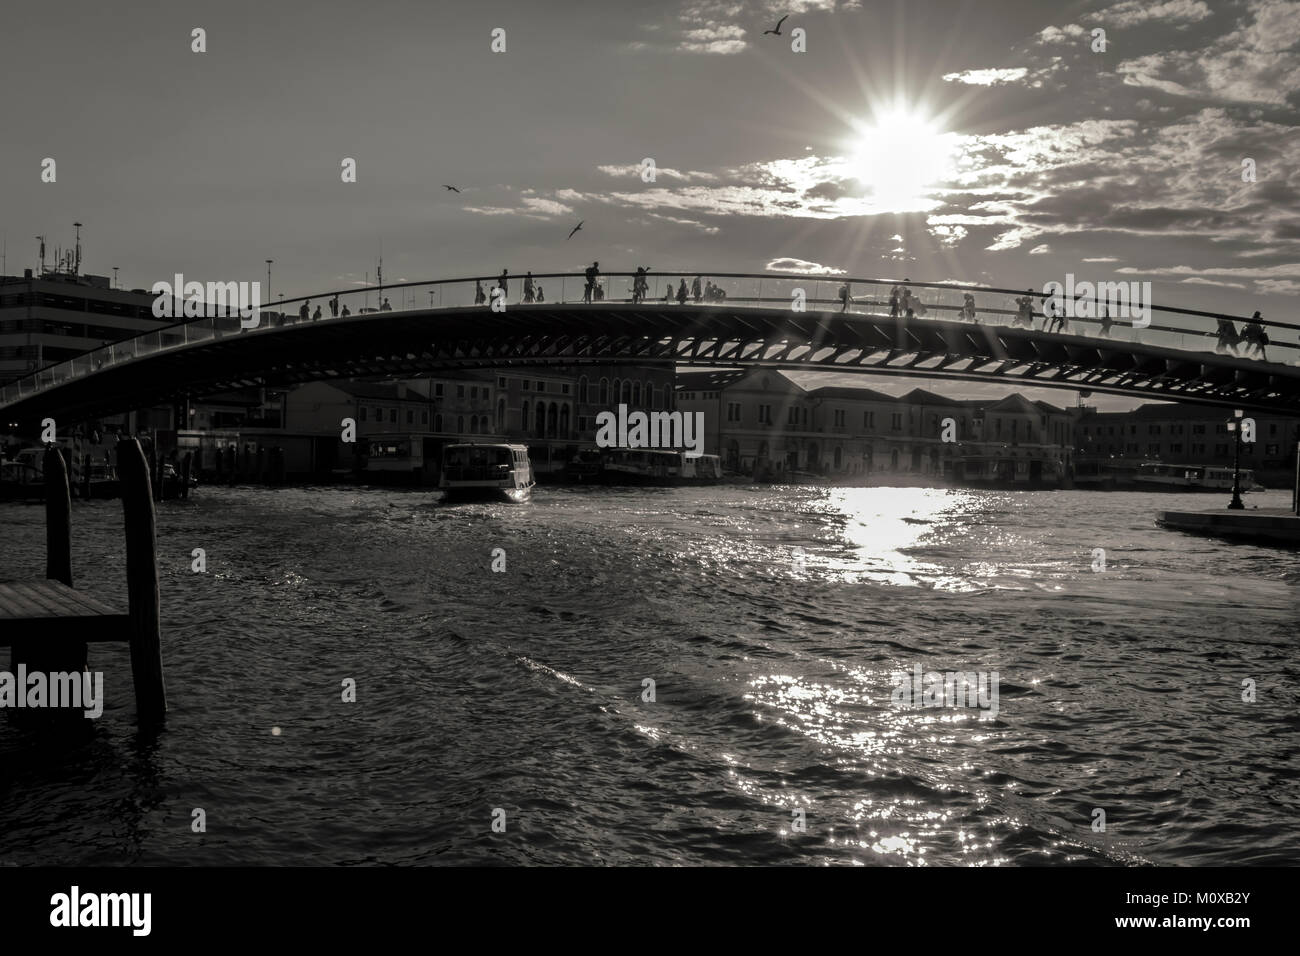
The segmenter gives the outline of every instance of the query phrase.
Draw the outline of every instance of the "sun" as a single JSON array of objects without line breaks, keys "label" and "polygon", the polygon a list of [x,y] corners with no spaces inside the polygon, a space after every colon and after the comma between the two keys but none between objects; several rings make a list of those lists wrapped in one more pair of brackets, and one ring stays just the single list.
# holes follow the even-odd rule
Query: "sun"
[{"label": "sun", "polygon": [[941,130],[936,123],[913,111],[897,109],[875,115],[870,123],[858,126],[856,139],[850,145],[848,161],[851,173],[868,187],[867,197],[877,212],[908,212],[927,211],[940,205],[940,201],[930,196],[931,188],[954,175],[954,135]]}]

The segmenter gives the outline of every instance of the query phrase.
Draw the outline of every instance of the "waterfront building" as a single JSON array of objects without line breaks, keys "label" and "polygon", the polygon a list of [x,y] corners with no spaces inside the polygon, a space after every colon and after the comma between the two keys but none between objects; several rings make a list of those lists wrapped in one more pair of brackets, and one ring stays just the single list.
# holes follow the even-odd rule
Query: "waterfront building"
[{"label": "waterfront building", "polygon": [[[1074,425],[1074,452],[1081,467],[1135,471],[1141,462],[1232,467],[1235,440],[1226,427],[1232,408],[1174,403],[1148,403],[1126,412],[1101,412],[1085,406]],[[1290,487],[1295,474],[1300,418],[1273,413],[1248,411],[1245,416],[1255,419],[1255,443],[1242,442],[1241,467],[1255,472],[1256,479],[1269,487]]]},{"label": "waterfront building", "polygon": [[727,470],[771,481],[808,474],[854,483],[888,476],[890,481],[933,480],[1059,484],[1065,481],[1071,464],[1071,412],[1015,394],[995,402],[953,399],[918,388],[896,397],[865,387],[828,386],[806,389],[776,369],[685,372],[678,375],[677,408],[686,413],[698,411],[705,413],[705,451],[720,455]]}]

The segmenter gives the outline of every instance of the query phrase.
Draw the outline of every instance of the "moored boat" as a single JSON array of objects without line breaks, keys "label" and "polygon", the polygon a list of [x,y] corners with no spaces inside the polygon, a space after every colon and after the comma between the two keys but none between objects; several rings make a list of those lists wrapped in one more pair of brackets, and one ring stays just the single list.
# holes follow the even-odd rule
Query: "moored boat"
[{"label": "moored boat", "polygon": [[470,443],[448,445],[443,448],[440,484],[446,501],[497,500],[519,503],[528,500],[535,483],[526,446],[515,444],[487,444]]},{"label": "moored boat", "polygon": [[[1148,462],[1140,465],[1133,480],[1137,490],[1183,492],[1231,492],[1233,485],[1233,469],[1229,467],[1169,464],[1157,462]],[[1254,480],[1252,470],[1242,469],[1240,473],[1241,492],[1256,490],[1260,487]]]}]

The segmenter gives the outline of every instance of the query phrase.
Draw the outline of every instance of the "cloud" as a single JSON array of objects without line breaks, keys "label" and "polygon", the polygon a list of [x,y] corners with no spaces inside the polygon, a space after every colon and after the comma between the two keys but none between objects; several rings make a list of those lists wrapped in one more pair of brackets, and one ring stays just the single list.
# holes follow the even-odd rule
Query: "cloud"
[{"label": "cloud", "polygon": [[943,75],[942,80],[950,82],[957,82],[969,85],[991,86],[1008,84],[1023,79],[1028,73],[1028,68],[996,68],[969,70],[958,73],[951,73]]},{"label": "cloud", "polygon": [[1211,15],[1210,8],[1201,0],[1170,0],[1160,3],[1153,3],[1148,0],[1125,0],[1088,17],[1104,27],[1116,26],[1123,28],[1130,27],[1153,20],[1159,20],[1163,23],[1195,23]]},{"label": "cloud", "polygon": [[1245,284],[1207,279],[1202,277],[1190,277],[1179,281],[1186,284],[1196,284],[1241,289],[1246,288]]},{"label": "cloud", "polygon": [[528,197],[523,200],[525,208],[539,214],[549,217],[574,214],[573,208],[558,201],[535,197]]},{"label": "cloud", "polygon": [[786,272],[805,274],[841,275],[846,273],[846,270],[820,264],[797,258],[784,257],[770,260],[765,267],[765,271]]},{"label": "cloud", "polygon": [[1085,257],[1082,261],[1090,263],[1098,263],[1096,262],[1108,263],[1120,261],[1115,257]]},{"label": "cloud", "polygon": [[1071,24],[1064,27],[1049,26],[1043,29],[1037,36],[1036,42],[1040,45],[1065,43],[1074,41],[1089,34],[1083,27],[1076,24]]},{"label": "cloud", "polygon": [[[661,167],[655,166],[656,182],[659,176],[686,182],[697,181],[716,181],[718,177],[714,174],[700,171],[682,171],[667,167]],[[634,176],[639,179],[643,169],[642,164],[628,164],[626,165],[600,165],[596,167],[600,172],[613,177]]]},{"label": "cloud", "polygon": [[1234,31],[1188,50],[1172,50],[1144,55],[1121,62],[1116,69],[1126,84],[1154,88],[1175,96],[1285,107],[1300,85],[1300,6],[1289,0],[1248,0],[1249,24],[1242,20]]},{"label": "cloud", "polygon": [[1043,243],[1029,250],[1028,255],[1039,255],[1048,254],[1052,251],[1049,244]]}]

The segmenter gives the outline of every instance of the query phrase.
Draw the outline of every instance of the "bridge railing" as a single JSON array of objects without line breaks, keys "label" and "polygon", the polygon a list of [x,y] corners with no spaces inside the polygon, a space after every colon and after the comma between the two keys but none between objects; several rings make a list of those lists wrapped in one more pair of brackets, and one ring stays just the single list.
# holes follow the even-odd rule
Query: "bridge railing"
[{"label": "bridge railing", "polygon": [[[551,305],[637,305],[702,310],[729,308],[791,309],[796,315],[830,312],[879,317],[892,315],[918,322],[941,320],[989,326],[1025,328],[1022,303],[1026,297],[1032,301],[1032,329],[1040,334],[1056,324],[1046,316],[1042,292],[899,280],[817,275],[653,272],[646,274],[644,295],[637,295],[634,272],[603,273],[589,296],[583,273],[534,274],[532,301],[525,294],[526,275],[507,276],[504,309],[544,309]],[[332,321],[384,311],[424,312],[471,307],[491,308],[499,275],[462,279],[430,280],[350,288],[263,304],[255,327],[245,329],[238,316],[194,317],[95,349],[0,387],[0,407],[86,375],[161,352],[186,348],[237,335],[260,335],[301,324]],[[1065,325],[1050,335],[1157,346],[1204,354],[1216,352],[1219,319],[1230,321],[1239,333],[1245,318],[1153,305],[1145,315],[1123,316],[1115,303],[1101,302],[1110,312],[1109,323],[1098,314],[1066,316]],[[1268,362],[1295,365],[1300,355],[1299,325],[1265,319],[1262,324],[1269,329]],[[1256,358],[1258,353],[1244,345],[1228,353]],[[966,295],[973,297],[973,315],[967,304]],[[841,297],[847,283],[848,303]]]}]

